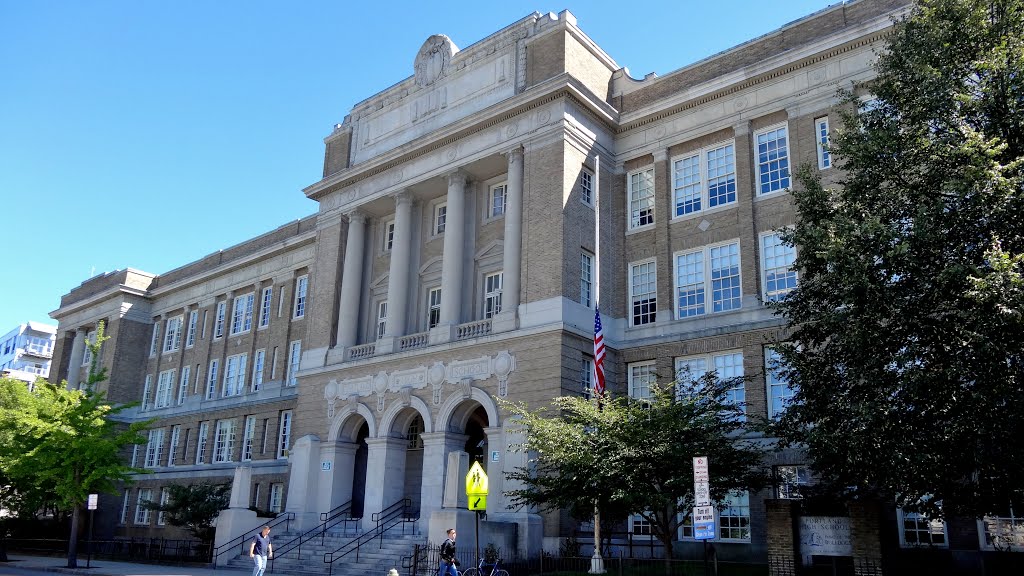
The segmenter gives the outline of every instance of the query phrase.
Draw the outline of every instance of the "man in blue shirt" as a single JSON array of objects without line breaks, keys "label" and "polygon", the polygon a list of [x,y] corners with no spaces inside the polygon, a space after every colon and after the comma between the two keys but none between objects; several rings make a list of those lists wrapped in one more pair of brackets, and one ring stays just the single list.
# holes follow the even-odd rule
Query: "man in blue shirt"
[{"label": "man in blue shirt", "polygon": [[250,546],[249,556],[254,559],[255,567],[253,572],[253,576],[263,576],[267,563],[268,558],[272,558],[273,553],[269,535],[270,527],[265,525],[261,530],[259,534],[255,535]]}]

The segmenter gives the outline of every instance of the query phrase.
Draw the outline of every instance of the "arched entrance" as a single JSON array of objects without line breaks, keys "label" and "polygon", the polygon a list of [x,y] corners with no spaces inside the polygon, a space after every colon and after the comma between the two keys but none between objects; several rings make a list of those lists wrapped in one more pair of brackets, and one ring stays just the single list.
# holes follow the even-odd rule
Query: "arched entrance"
[{"label": "arched entrance", "polygon": [[364,409],[356,408],[339,414],[333,424],[327,449],[333,457],[329,498],[327,502],[322,501],[321,512],[332,510],[347,502],[351,502],[351,517],[362,517],[365,511],[365,499],[367,479],[368,449],[367,439],[372,437],[374,423],[367,419],[373,417]]},{"label": "arched entrance", "polygon": [[366,439],[369,435],[369,429],[368,424],[364,421],[359,429],[356,439],[357,448],[356,449],[353,468],[353,477],[351,497],[352,507],[352,517],[359,518],[364,515],[364,509],[368,455],[368,447]]}]

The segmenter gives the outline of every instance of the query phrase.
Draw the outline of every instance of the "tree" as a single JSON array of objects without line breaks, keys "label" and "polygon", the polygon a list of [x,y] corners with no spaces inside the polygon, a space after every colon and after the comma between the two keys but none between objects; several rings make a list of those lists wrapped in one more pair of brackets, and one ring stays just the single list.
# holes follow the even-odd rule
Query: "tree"
[{"label": "tree", "polygon": [[842,171],[838,184],[826,189],[813,169],[802,169],[793,195],[799,220],[788,239],[798,247],[795,267],[801,271],[800,285],[776,309],[788,321],[792,336],[779,348],[785,364],[781,371],[798,390],[782,424],[788,439],[806,446],[815,470],[829,485],[851,491],[850,496],[880,497],[940,518],[944,514],[980,516],[1024,502],[1024,454],[1012,440],[1024,434],[1024,283],[1024,179],[1024,0],[921,0],[908,18],[898,23],[877,63],[877,79],[855,90],[869,91],[875,99],[864,105],[850,92],[840,131],[834,134],[830,151]]},{"label": "tree", "polygon": [[229,507],[231,484],[213,484],[204,482],[192,485],[168,485],[168,501],[163,504],[156,502],[143,502],[145,507],[165,514],[166,521],[173,526],[185,528],[197,538],[205,542],[211,542],[214,537],[213,523],[220,512]]},{"label": "tree", "polygon": [[42,381],[29,393],[22,381],[0,380],[0,439],[0,471],[17,486],[28,486],[34,495],[52,495],[58,508],[71,511],[71,533],[69,538],[68,567],[77,567],[77,536],[80,510],[89,493],[114,492],[117,483],[129,481],[134,473],[143,472],[125,464],[122,457],[123,449],[147,441],[141,434],[152,421],[124,424],[113,419],[128,406],[111,406],[103,395],[94,391],[95,384],[105,379],[105,370],[97,370],[100,348],[104,339],[102,322],[96,329],[96,338],[87,344],[94,358],[85,390],[71,390]]},{"label": "tree", "polygon": [[673,540],[682,520],[691,514],[693,503],[693,456],[709,457],[711,498],[721,503],[731,491],[758,490],[766,484],[762,458],[765,441],[748,434],[753,427],[743,417],[743,408],[726,400],[726,391],[744,381],[740,378],[720,380],[713,371],[694,381],[687,375],[668,385],[652,384],[649,398],[642,400],[621,397],[605,399],[600,407],[580,397],[556,397],[549,408],[532,412],[520,403],[508,405],[523,428],[525,441],[513,449],[531,453],[530,465],[507,474],[507,478],[523,487],[508,492],[513,506],[536,506],[544,510],[570,509],[578,518],[593,516],[595,502],[603,515],[609,512],[620,518],[639,513],[649,524],[671,558]]}]

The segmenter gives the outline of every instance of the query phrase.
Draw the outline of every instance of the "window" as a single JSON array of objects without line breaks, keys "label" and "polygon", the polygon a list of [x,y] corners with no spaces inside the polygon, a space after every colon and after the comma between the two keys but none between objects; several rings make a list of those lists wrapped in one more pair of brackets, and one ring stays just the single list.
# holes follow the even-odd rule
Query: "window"
[{"label": "window", "polygon": [[588,357],[584,357],[582,361],[580,376],[581,386],[581,393],[584,398],[588,400],[592,398],[594,383],[594,370],[595,370],[593,358]]},{"label": "window", "polygon": [[130,466],[133,468],[136,468],[138,459],[139,445],[135,444],[132,448],[132,453]]},{"label": "window", "polygon": [[189,384],[191,365],[186,365],[182,367],[181,375],[177,397],[177,405],[181,405],[185,402],[187,395]]},{"label": "window", "polygon": [[144,503],[149,503],[152,499],[152,490],[147,488],[138,490],[136,511],[134,519],[134,524],[144,525],[148,525],[150,521],[150,510],[144,506]]},{"label": "window", "polygon": [[421,434],[423,431],[424,424],[421,416],[417,415],[410,424],[406,434],[406,447],[410,450],[422,450],[424,447],[423,440]]},{"label": "window", "polygon": [[628,385],[630,398],[639,399],[649,399],[651,392],[651,386],[656,382],[655,361],[646,361],[648,362],[633,363],[628,365]]},{"label": "window", "polygon": [[205,398],[207,400],[211,400],[215,398],[216,387],[218,376],[219,359],[212,359],[210,363],[207,380],[207,384]]},{"label": "window", "polygon": [[654,188],[653,167],[641,171],[628,174],[628,190],[630,217],[629,229],[634,229],[653,224],[654,220]]},{"label": "window", "polygon": [[269,418],[264,418],[263,423],[262,429],[262,433],[261,454],[266,454],[269,435]]},{"label": "window", "polygon": [[141,411],[145,411],[149,409],[149,405],[150,397],[152,390],[152,375],[146,375],[144,383],[143,393],[142,398]]},{"label": "window", "polygon": [[434,206],[432,224],[431,231],[432,229],[432,235],[437,236],[443,234],[445,230],[447,213],[447,208],[446,203],[441,203]]},{"label": "window", "polygon": [[742,352],[728,352],[714,355],[708,357],[704,356],[677,358],[675,362],[675,367],[677,378],[683,379],[688,372],[690,378],[695,381],[703,377],[708,370],[708,366],[712,366],[720,380],[726,380],[735,379],[734,385],[725,392],[725,401],[739,406],[743,409],[745,400],[745,383],[743,379],[744,374]]},{"label": "window", "polygon": [[208,310],[204,310],[203,315],[203,319],[201,329],[201,334],[200,338],[205,339],[207,325],[208,315]]},{"label": "window", "polygon": [[437,326],[440,320],[441,302],[441,288],[433,288],[429,290],[427,300],[427,328],[430,329]]},{"label": "window", "polygon": [[630,516],[630,531],[633,536],[652,536],[652,528],[650,522],[640,514],[634,514]]},{"label": "window", "polygon": [[814,120],[816,139],[816,144],[818,164],[820,170],[828,169],[831,165],[831,157],[828,149],[829,145],[829,128],[828,117],[821,117]]},{"label": "window", "polygon": [[234,335],[247,332],[251,329],[253,315],[254,299],[254,292],[234,298],[233,310],[230,334]]},{"label": "window", "polygon": [[[149,355],[150,357],[154,357],[157,352],[160,340],[160,325],[159,321],[153,323],[153,331],[151,339],[151,343]],[[86,348],[87,353],[89,348]]]},{"label": "window", "polygon": [[376,339],[380,339],[384,336],[386,331],[387,309],[387,301],[386,300],[378,302],[375,326]]},{"label": "window", "polygon": [[222,337],[224,332],[224,325],[226,309],[226,302],[222,301],[217,303],[215,320],[214,331],[214,338],[217,339]]},{"label": "window", "polygon": [[761,236],[761,246],[763,294],[763,299],[767,302],[780,300],[797,286],[798,278],[798,273],[793,267],[796,255],[794,247],[783,242],[781,234],[777,233],[769,233]]},{"label": "window", "polygon": [[938,519],[932,519],[921,513],[904,511],[901,507],[897,511],[898,528],[900,536],[900,545],[904,547],[915,547],[919,546],[936,547],[948,547],[945,521]]},{"label": "window", "polygon": [[507,183],[501,183],[490,187],[488,199],[488,217],[495,218],[504,215],[506,210],[507,192]]},{"label": "window", "polygon": [[[161,488],[160,495],[160,505],[166,505],[169,499],[170,495],[168,488]],[[161,526],[165,525],[166,515],[162,509],[157,515],[156,523]]]},{"label": "window", "polygon": [[209,428],[209,421],[205,421],[200,423],[198,432],[196,456],[195,464],[199,465],[205,463],[207,445]]},{"label": "window", "polygon": [[167,353],[177,351],[180,346],[181,329],[183,322],[183,317],[179,316],[166,320],[166,329],[164,339],[163,353]]},{"label": "window", "polygon": [[252,504],[251,504],[253,508],[259,508],[260,502],[260,492],[261,484],[257,483],[253,485],[252,494]]},{"label": "window", "polygon": [[712,312],[726,311],[740,308],[742,303],[740,268],[739,243],[737,241],[724,245],[706,247],[693,251],[675,254],[676,319],[681,319],[708,313],[706,298],[707,291],[712,293]]},{"label": "window", "polygon": [[593,255],[585,251],[581,254],[581,278],[580,301],[583,306],[592,307],[593,277]]},{"label": "window", "polygon": [[985,516],[979,523],[980,544],[984,550],[1008,550],[1017,551],[1024,550],[1024,518],[1016,516],[1011,507],[1002,515]]},{"label": "window", "polygon": [[241,459],[243,461],[248,461],[252,460],[253,452],[253,446],[256,420],[254,416],[246,416],[244,422],[243,443]]},{"label": "window", "polygon": [[386,220],[382,225],[382,243],[381,248],[382,252],[387,252],[391,251],[393,247],[395,228],[395,223],[394,219]]},{"label": "window", "polygon": [[270,512],[279,513],[283,512],[283,506],[284,486],[280,483],[272,483],[270,486],[270,495],[268,508]]},{"label": "window", "polygon": [[270,318],[270,313],[273,295],[273,286],[262,288],[261,297],[260,313],[258,327],[263,328],[269,326]]},{"label": "window", "polygon": [[727,143],[704,149],[685,157],[677,158],[672,160],[674,217],[679,217],[736,202],[736,177],[734,144]]},{"label": "window", "polygon": [[278,441],[277,458],[287,458],[289,454],[291,428],[292,412],[289,410],[280,412]]},{"label": "window", "polygon": [[582,168],[580,174],[578,185],[581,201],[588,205],[593,205],[594,174],[587,168]]},{"label": "window", "polygon": [[758,169],[758,194],[761,195],[788,188],[790,183],[788,156],[787,127],[780,126],[755,134],[756,150],[756,158]]},{"label": "window", "polygon": [[778,418],[792,401],[796,391],[784,377],[781,370],[781,357],[778,352],[770,348],[765,348],[765,373],[767,390],[768,410],[768,418]]},{"label": "window", "polygon": [[175,466],[176,456],[180,440],[181,425],[176,425],[171,428],[170,442],[168,451],[167,466],[171,467]]},{"label": "window", "polygon": [[120,524],[126,524],[127,522],[130,505],[130,490],[125,490],[123,494],[122,510],[121,511],[119,520]]},{"label": "window", "polygon": [[158,466],[160,462],[164,436],[164,428],[154,429],[149,431],[148,440],[146,450],[146,455],[144,463],[144,468],[154,468]]},{"label": "window", "polygon": [[154,404],[154,408],[164,408],[170,405],[171,391],[175,374],[175,370],[171,369],[160,373],[159,375]]},{"label": "window", "polygon": [[216,426],[213,459],[213,463],[223,463],[232,461],[232,456],[235,438],[235,420],[219,420]]},{"label": "window", "polygon": [[297,386],[297,373],[299,368],[301,356],[301,341],[293,341],[290,346],[289,355],[288,373],[286,379],[286,386]]},{"label": "window", "polygon": [[808,467],[803,465],[782,465],[774,467],[774,475],[776,483],[776,498],[785,499],[798,499],[803,497],[802,487],[810,485],[810,471]]},{"label": "window", "polygon": [[260,390],[263,380],[263,376],[265,361],[265,349],[256,350],[254,361],[253,375],[251,387],[251,392],[256,392]]},{"label": "window", "polygon": [[485,319],[490,318],[501,312],[502,302],[502,295],[503,275],[502,271],[497,273],[487,275],[484,280],[484,306],[483,315]]},{"label": "window", "polygon": [[245,382],[245,378],[247,365],[247,354],[246,353],[230,356],[226,360],[226,368],[224,374],[222,393],[222,397],[236,396],[242,394]]},{"label": "window", "polygon": [[293,318],[296,319],[303,318],[305,314],[308,284],[308,276],[301,276],[296,281],[296,287]]},{"label": "window", "polygon": [[650,261],[630,265],[630,305],[631,311],[630,320],[632,326],[638,326],[655,322],[657,307],[656,282],[656,262]]},{"label": "window", "polygon": [[725,506],[719,511],[719,536],[721,540],[750,541],[750,515],[749,492],[735,492],[727,495],[724,501]]},{"label": "window", "polygon": [[191,348],[194,346],[198,316],[198,310],[192,310],[189,315],[189,321],[186,336],[186,348]]}]

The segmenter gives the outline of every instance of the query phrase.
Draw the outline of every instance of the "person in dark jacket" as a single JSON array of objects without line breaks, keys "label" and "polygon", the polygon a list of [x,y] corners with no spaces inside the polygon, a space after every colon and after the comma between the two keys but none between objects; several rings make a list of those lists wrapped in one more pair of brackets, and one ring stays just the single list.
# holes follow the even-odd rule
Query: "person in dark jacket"
[{"label": "person in dark jacket", "polygon": [[459,562],[456,556],[456,529],[450,528],[446,531],[447,539],[440,545],[440,563],[439,576],[460,576],[457,569]]}]

